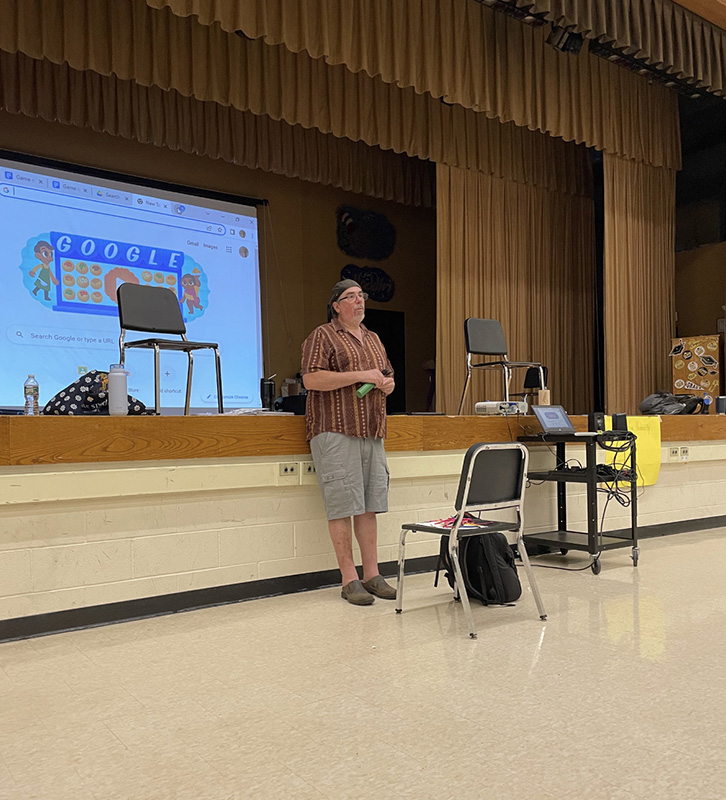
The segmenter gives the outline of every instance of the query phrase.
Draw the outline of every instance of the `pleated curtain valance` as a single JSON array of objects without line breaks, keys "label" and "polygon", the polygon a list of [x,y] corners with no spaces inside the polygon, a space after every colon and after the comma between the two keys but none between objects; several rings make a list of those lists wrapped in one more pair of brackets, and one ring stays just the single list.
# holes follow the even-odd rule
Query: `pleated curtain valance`
[{"label": "pleated curtain valance", "polygon": [[693,79],[715,93],[726,94],[726,31],[670,0],[515,0],[517,5],[545,15],[547,19],[560,26],[570,28],[588,38],[611,44],[631,55],[685,79]]},{"label": "pleated curtain valance", "polygon": [[578,56],[560,53],[545,43],[545,30],[531,27],[496,12],[475,0],[248,0],[144,0],[151,7],[170,10],[179,17],[194,19],[199,25],[230,32],[239,31],[272,47],[283,44],[288,51],[324,61],[331,67],[344,66],[350,73],[376,77],[387,84],[436,98],[498,119],[655,166],[680,167],[680,147],[675,96],[668,90],[590,54],[585,47]]},{"label": "pleated curtain valance", "polygon": [[306,129],[210,102],[199,101],[172,91],[165,91],[89,71],[76,71],[65,65],[0,51],[0,108],[9,112],[91,129],[140,142],[220,159],[240,165],[411,205],[431,207],[434,203],[432,165],[428,162]]},{"label": "pleated curtain valance", "polygon": [[447,105],[428,95],[391,85],[362,73],[353,74],[343,66],[333,67],[304,53],[294,53],[281,45],[271,46],[224,32],[219,26],[202,26],[191,18],[179,18],[167,10],[155,11],[139,0],[0,0],[0,11],[6,23],[0,28],[0,50],[67,65],[77,72],[89,71],[176,93],[184,97],[217,104],[349,140],[520,182],[574,194],[590,194],[589,177],[580,160],[572,160],[570,143],[511,124],[506,125],[463,107]]}]

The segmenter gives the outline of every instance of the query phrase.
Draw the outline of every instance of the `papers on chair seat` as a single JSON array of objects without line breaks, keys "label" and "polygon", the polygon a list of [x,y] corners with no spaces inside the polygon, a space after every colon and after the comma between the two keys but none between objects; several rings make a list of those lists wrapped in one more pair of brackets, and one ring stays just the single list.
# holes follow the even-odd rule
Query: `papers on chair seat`
[{"label": "papers on chair seat", "polygon": [[[465,513],[461,523],[460,528],[477,528],[492,524],[491,521],[481,520],[471,515]],[[439,519],[419,524],[433,527],[452,528],[455,524],[458,516],[451,516],[453,517]]]}]

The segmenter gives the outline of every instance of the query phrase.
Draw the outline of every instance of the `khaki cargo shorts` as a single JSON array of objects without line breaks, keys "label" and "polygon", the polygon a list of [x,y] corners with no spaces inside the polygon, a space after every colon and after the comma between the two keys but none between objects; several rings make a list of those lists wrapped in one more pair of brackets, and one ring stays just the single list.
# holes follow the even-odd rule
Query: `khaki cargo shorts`
[{"label": "khaki cargo shorts", "polygon": [[338,519],[370,512],[383,513],[388,511],[388,497],[389,475],[385,454],[383,439],[359,438],[333,432],[324,432],[312,438],[310,445],[317,477],[321,490],[328,520]]}]

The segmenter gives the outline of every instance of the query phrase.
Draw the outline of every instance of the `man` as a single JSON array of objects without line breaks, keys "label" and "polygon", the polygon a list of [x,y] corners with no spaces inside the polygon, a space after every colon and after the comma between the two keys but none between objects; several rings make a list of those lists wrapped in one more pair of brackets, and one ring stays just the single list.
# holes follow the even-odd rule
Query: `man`
[{"label": "man", "polygon": [[[394,390],[393,371],[379,337],[362,325],[367,296],[354,280],[342,280],[333,287],[328,307],[328,323],[315,329],[302,344],[302,371],[304,385],[308,391],[306,407],[306,427],[318,479],[324,499],[329,531],[342,577],[341,596],[354,605],[371,605],[375,598],[395,599],[395,590],[380,576],[377,557],[377,514],[388,511],[388,472],[383,444],[386,430],[385,398]],[[359,544],[363,565],[363,582],[359,579],[352,553],[352,530]],[[355,392],[366,383],[374,387],[360,399]]]}]

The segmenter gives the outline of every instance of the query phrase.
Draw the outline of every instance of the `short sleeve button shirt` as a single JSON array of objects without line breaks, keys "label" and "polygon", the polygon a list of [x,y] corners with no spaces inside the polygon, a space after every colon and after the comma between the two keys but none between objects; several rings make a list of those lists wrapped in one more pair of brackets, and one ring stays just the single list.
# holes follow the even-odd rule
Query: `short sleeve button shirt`
[{"label": "short sleeve button shirt", "polygon": [[[309,390],[306,405],[306,432],[308,440],[323,432],[336,432],[359,438],[384,438],[386,433],[386,397],[381,391],[372,390],[362,398],[356,397],[357,383],[330,391]],[[362,342],[342,325],[335,317],[331,322],[318,327],[308,336],[302,346],[302,374],[323,370],[335,372],[363,371],[377,368],[382,371],[391,368],[384,347],[377,335],[361,324]]]}]

